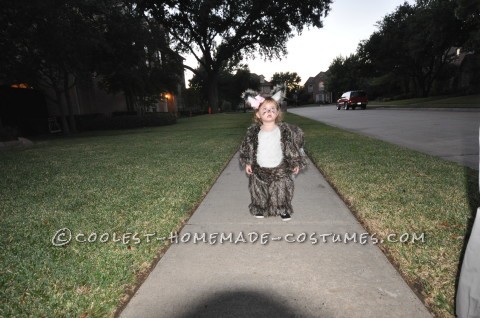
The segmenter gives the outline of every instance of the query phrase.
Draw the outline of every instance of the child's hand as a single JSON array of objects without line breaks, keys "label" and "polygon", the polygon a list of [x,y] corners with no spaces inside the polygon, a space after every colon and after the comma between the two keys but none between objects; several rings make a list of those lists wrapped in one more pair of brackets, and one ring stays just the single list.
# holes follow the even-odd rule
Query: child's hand
[{"label": "child's hand", "polygon": [[251,175],[253,173],[252,170],[252,166],[247,164],[245,170],[248,175]]},{"label": "child's hand", "polygon": [[293,172],[294,174],[298,174],[300,169],[298,166],[294,168],[293,167]]}]

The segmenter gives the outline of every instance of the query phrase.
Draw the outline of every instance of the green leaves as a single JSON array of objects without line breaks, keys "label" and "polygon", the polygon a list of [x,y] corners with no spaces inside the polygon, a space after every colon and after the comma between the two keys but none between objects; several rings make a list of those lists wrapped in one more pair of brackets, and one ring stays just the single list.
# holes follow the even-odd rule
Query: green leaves
[{"label": "green leaves", "polygon": [[271,80],[272,84],[275,85],[279,84],[282,85],[286,83],[287,89],[287,90],[286,94],[288,98],[292,98],[292,93],[296,92],[298,91],[300,87],[300,83],[301,79],[296,72],[282,72],[278,73],[274,73]]},{"label": "green leaves", "polygon": [[439,78],[447,65],[452,62],[455,56],[452,47],[462,46],[466,39],[461,21],[455,17],[454,13],[456,5],[456,1],[440,0],[419,2],[413,6],[407,3],[402,4],[392,13],[387,15],[378,24],[378,31],[374,32],[368,39],[360,43],[357,53],[362,61],[369,66],[370,77],[380,77],[391,73],[396,83],[395,87],[388,87],[388,82],[383,87],[385,93],[391,91],[396,95],[406,94],[417,96],[428,96],[431,92],[433,83]]},{"label": "green leaves", "polygon": [[286,41],[292,36],[294,31],[301,32],[305,26],[322,27],[321,19],[328,11],[331,0],[271,1],[262,2],[251,0],[243,1],[221,0],[216,1],[206,0],[201,1],[182,0],[161,2],[153,1],[147,1],[147,7],[158,22],[165,26],[177,50],[193,54],[207,75],[204,87],[208,87],[209,105],[215,110],[218,104],[217,78],[224,65],[233,61],[237,63],[247,56],[257,53],[268,59],[277,58],[286,54]]}]

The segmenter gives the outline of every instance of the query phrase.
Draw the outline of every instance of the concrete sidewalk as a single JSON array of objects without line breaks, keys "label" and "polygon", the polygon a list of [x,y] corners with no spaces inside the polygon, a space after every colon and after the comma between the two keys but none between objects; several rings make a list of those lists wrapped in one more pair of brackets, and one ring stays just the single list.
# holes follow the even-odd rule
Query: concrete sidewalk
[{"label": "concrete sidewalk", "polygon": [[[295,212],[291,221],[285,222],[278,218],[256,219],[248,213],[249,198],[247,177],[239,165],[237,153],[228,165],[201,204],[179,234],[179,243],[171,246],[119,317],[403,317],[432,317],[421,302],[403,280],[376,245],[355,243],[333,243],[330,236],[326,237],[327,243],[323,243],[321,235],[331,233],[339,234],[343,237],[357,233],[360,243],[360,234],[366,232],[312,163],[296,178],[293,205]],[[202,242],[192,243],[195,232],[198,236],[205,232],[207,242],[213,233],[218,233],[217,243],[212,245]],[[218,242],[222,233],[226,236],[232,234],[232,242]],[[268,243],[261,245],[261,235],[265,236],[270,233]],[[285,240],[304,239],[305,243],[290,243]],[[188,240],[188,233],[192,234],[188,243],[181,243],[180,239]],[[252,232],[258,233],[259,237],[254,244],[255,236]],[[243,239],[248,243],[234,242]]]}]

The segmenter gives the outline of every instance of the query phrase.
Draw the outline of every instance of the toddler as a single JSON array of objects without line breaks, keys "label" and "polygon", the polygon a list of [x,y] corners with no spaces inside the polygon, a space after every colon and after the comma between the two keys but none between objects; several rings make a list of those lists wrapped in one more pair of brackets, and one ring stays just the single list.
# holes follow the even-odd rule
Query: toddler
[{"label": "toddler", "polygon": [[282,115],[279,103],[283,91],[279,91],[271,97],[265,98],[258,95],[254,98],[248,97],[249,102],[254,110],[254,117],[255,123],[249,127],[240,149],[240,161],[249,177],[249,188],[251,196],[250,213],[257,218],[263,218],[267,216],[280,216],[284,222],[290,220],[293,213],[291,202],[293,197],[294,187],[293,175],[297,174],[306,164],[306,156],[303,149],[304,143],[304,138],[302,130],[295,126],[282,122]]}]

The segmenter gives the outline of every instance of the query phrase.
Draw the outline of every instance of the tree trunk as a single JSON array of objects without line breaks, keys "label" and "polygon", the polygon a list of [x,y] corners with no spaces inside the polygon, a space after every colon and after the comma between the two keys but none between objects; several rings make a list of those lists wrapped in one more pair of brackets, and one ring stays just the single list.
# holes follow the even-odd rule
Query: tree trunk
[{"label": "tree trunk", "polygon": [[418,72],[414,79],[416,95],[416,96],[421,97],[425,97],[425,80],[422,74],[419,75]]},{"label": "tree trunk", "polygon": [[405,75],[402,79],[403,93],[407,95],[411,95],[410,88],[410,84],[411,78],[409,77],[405,77]]},{"label": "tree trunk", "polygon": [[76,122],[75,123],[74,112],[70,94],[69,79],[69,74],[65,72],[64,77],[64,94],[67,105],[68,115],[68,120],[70,128],[71,133],[77,133]]},{"label": "tree trunk", "polygon": [[424,76],[423,76],[420,81],[421,86],[421,91],[422,97],[428,97],[429,90],[428,87],[428,81],[429,79]]},{"label": "tree trunk", "polygon": [[427,80],[427,83],[425,83],[424,88],[424,97],[428,97],[430,93],[431,88],[432,88],[433,81],[434,80],[431,79]]},{"label": "tree trunk", "polygon": [[134,111],[135,109],[134,99],[133,95],[129,89],[125,89],[124,92],[125,97],[127,106],[127,111]]},{"label": "tree trunk", "polygon": [[65,135],[69,135],[70,133],[70,131],[68,123],[66,119],[64,105],[63,107],[62,96],[60,89],[57,87],[54,88],[55,92],[56,98],[58,108],[60,112],[60,119],[62,127],[63,133]]},{"label": "tree trunk", "polygon": [[213,71],[208,73],[207,81],[208,93],[208,106],[211,110],[212,113],[216,113],[218,110],[219,105],[218,104],[218,72]]}]

